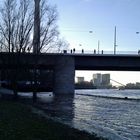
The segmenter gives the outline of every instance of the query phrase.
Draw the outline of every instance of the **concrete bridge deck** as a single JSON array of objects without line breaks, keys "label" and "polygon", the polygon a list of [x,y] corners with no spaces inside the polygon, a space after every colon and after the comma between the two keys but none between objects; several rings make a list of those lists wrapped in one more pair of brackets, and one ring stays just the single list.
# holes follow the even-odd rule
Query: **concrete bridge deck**
[{"label": "concrete bridge deck", "polygon": [[139,71],[140,69],[140,55],[128,54],[92,54],[70,53],[44,53],[36,55],[31,53],[23,53],[19,54],[15,53],[0,53],[0,69],[13,69],[18,67],[22,68],[26,68],[33,69],[31,68],[44,69],[54,69],[55,66],[57,62],[60,58],[67,59],[67,62],[69,58],[74,59],[74,64],[75,70],[104,70],[129,71]]}]

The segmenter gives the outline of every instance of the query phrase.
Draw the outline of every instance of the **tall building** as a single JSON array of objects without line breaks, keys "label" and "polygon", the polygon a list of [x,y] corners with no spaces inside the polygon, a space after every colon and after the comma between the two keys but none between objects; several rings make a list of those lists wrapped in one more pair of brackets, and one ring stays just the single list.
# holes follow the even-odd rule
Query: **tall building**
[{"label": "tall building", "polygon": [[98,74],[93,74],[93,84],[96,86],[100,86],[102,82],[102,77],[100,73],[96,73]]},{"label": "tall building", "polygon": [[106,86],[109,85],[110,85],[110,74],[102,74],[102,85]]},{"label": "tall building", "polygon": [[98,74],[93,74],[93,84],[98,87],[102,87],[110,85],[110,74],[104,74],[96,73]]}]

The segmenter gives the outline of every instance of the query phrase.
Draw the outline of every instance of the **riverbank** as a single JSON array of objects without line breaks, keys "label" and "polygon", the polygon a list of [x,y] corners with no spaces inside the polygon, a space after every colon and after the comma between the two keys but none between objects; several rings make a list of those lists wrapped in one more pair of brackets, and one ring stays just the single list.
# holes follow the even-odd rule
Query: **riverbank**
[{"label": "riverbank", "polygon": [[1,99],[0,102],[0,139],[7,140],[54,140],[79,140],[77,139],[84,140],[101,140],[101,138],[97,138],[96,135],[91,135],[85,132],[80,131],[73,128],[68,127],[68,126],[45,118],[32,112],[32,108],[28,105],[26,105],[17,101],[7,100]]}]

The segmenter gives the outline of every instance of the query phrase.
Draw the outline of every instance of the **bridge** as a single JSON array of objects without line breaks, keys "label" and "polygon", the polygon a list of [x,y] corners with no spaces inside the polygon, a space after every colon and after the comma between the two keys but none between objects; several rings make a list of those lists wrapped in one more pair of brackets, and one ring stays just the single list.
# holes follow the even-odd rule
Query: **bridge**
[{"label": "bridge", "polygon": [[127,86],[115,80],[111,79],[110,80],[124,87]]},{"label": "bridge", "polygon": [[74,84],[75,70],[101,70],[122,71],[140,71],[140,55],[128,54],[115,54],[117,55],[109,54],[91,54],[71,53],[43,53],[39,54],[25,53],[6,53],[2,52],[4,53],[0,53],[0,69],[14,69],[18,68],[25,69],[23,68],[34,69],[42,69],[47,70],[49,69],[54,70],[54,80],[53,91],[56,95],[63,94],[73,94],[74,92]]}]

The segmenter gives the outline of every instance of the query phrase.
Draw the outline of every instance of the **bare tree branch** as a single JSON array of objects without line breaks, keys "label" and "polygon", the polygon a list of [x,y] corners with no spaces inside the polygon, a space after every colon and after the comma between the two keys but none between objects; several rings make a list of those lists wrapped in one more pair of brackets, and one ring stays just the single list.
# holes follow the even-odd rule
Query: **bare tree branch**
[{"label": "bare tree branch", "polygon": [[28,52],[33,50],[33,30],[34,24],[33,25],[34,19],[34,2],[37,1],[40,1],[40,22],[41,20],[40,27],[40,39],[39,52],[54,50],[54,51],[59,50],[61,45],[65,43],[59,43],[64,41],[59,38],[59,33],[58,28],[56,24],[58,16],[57,10],[56,6],[49,5],[47,0],[38,0],[32,1],[34,0],[4,0],[3,3],[3,7],[0,7],[0,19],[1,17],[0,26],[0,45],[2,49],[3,50],[11,52],[24,52],[28,51]]}]

